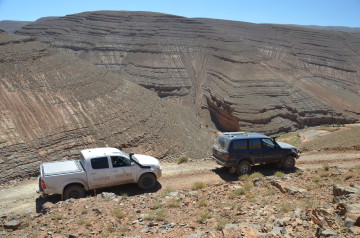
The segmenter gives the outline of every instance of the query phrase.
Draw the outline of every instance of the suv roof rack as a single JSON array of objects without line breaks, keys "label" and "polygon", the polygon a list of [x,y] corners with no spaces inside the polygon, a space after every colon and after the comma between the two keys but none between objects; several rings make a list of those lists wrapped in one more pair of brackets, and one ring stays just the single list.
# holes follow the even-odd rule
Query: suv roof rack
[{"label": "suv roof rack", "polygon": [[231,137],[233,137],[241,135],[247,136],[251,134],[252,133],[244,132],[225,132],[227,133],[222,133],[225,135]]}]

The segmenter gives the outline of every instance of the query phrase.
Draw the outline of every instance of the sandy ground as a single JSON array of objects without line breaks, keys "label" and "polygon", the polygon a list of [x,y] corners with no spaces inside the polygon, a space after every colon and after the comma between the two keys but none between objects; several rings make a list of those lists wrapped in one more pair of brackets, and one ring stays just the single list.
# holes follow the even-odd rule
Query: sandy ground
[{"label": "sandy ground", "polygon": [[[224,183],[232,179],[236,179],[234,175],[230,175],[228,169],[222,168],[211,159],[203,159],[201,160],[195,160],[182,164],[178,165],[174,163],[163,163],[163,176],[159,181],[161,187],[157,192],[167,188],[177,189],[190,188],[195,182],[200,181],[208,184],[217,183]],[[35,192],[38,188],[37,178],[33,178],[19,182],[16,182],[0,187],[0,214],[19,213],[36,213],[36,204],[39,199],[39,195]],[[297,168],[302,169],[313,169],[320,168],[325,164],[345,168],[355,167],[353,166],[360,164],[360,154],[357,150],[352,152],[340,153],[310,153],[302,154],[300,159],[297,162]],[[266,175],[272,175],[275,170],[272,166],[254,166],[253,170],[258,171]],[[129,187],[118,186],[114,190],[115,193],[122,189],[125,191],[129,190]],[[132,187],[130,190],[136,189],[136,185],[124,185]],[[110,187],[109,191],[112,191]]]}]

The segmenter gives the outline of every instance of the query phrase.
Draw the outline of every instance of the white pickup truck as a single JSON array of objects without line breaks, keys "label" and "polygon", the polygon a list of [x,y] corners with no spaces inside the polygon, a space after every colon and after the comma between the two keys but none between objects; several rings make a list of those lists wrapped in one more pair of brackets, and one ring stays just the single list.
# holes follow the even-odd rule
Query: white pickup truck
[{"label": "white pickup truck", "polygon": [[137,183],[138,187],[142,189],[152,189],[157,183],[157,179],[161,178],[162,172],[159,162],[156,158],[149,156],[130,153],[129,155],[118,149],[114,148],[95,148],[93,149],[85,149],[80,152],[80,160],[68,160],[42,163],[40,166],[39,189],[38,193],[45,195],[50,194],[60,194],[63,200],[71,198],[80,198],[85,197],[85,191],[105,187],[113,186],[130,183]]}]

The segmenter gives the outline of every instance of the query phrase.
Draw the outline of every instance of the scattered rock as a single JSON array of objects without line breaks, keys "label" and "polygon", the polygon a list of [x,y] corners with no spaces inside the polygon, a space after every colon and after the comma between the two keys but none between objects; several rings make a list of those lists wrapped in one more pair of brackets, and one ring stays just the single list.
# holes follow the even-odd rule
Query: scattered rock
[{"label": "scattered rock", "polygon": [[117,195],[113,193],[107,192],[103,192],[102,194],[101,192],[101,197],[104,199],[108,200],[112,200],[117,198]]},{"label": "scattered rock", "polygon": [[317,237],[322,238],[336,236],[338,235],[338,233],[330,229],[323,229],[319,228],[317,233]]},{"label": "scattered rock", "polygon": [[338,185],[334,185],[333,188],[333,194],[335,197],[340,196],[352,194],[354,194],[359,191],[359,188],[355,187],[346,186]]},{"label": "scattered rock", "polygon": [[22,223],[21,221],[15,220],[11,220],[7,222],[5,222],[4,227],[6,229],[13,230],[17,230],[20,226]]},{"label": "scattered rock", "polygon": [[77,238],[77,236],[69,233],[62,233],[68,238]]},{"label": "scattered rock", "polygon": [[350,228],[349,227],[349,232],[353,234],[360,234],[360,227],[358,226],[354,226]]}]

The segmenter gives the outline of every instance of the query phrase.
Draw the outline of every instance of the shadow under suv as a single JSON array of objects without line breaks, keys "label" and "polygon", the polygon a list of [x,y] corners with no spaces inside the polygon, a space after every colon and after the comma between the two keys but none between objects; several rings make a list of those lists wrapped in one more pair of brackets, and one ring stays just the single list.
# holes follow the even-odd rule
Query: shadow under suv
[{"label": "shadow under suv", "polygon": [[295,159],[299,159],[300,155],[296,147],[282,142],[277,142],[273,139],[265,135],[257,133],[237,132],[222,133],[217,139],[213,147],[213,158],[220,165],[231,168],[231,172],[236,172],[237,175],[247,174],[251,172],[251,165],[258,164],[277,163],[285,170],[292,170],[295,166]]}]

